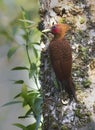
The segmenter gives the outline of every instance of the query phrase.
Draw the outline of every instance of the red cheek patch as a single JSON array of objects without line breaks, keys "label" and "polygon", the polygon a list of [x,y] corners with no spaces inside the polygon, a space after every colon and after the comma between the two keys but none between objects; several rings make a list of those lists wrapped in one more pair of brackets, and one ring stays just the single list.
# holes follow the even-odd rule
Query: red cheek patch
[{"label": "red cheek patch", "polygon": [[59,29],[55,28],[53,28],[52,31],[53,34],[58,34],[59,33]]}]

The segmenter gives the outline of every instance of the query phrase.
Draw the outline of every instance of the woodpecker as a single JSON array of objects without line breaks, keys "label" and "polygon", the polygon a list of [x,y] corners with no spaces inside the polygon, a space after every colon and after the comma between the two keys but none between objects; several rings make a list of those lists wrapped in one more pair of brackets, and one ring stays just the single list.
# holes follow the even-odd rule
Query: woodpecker
[{"label": "woodpecker", "polygon": [[66,89],[65,90],[68,94],[70,99],[72,100],[73,98],[77,101],[76,95],[75,92],[75,87],[72,77],[71,73],[72,71],[72,50],[69,43],[65,38],[65,35],[68,30],[70,30],[70,26],[66,24],[56,24],[52,26],[50,30],[51,30],[51,32],[54,36],[54,37],[51,41],[49,45],[49,52],[52,66],[56,76],[57,80],[61,83],[62,89]]}]

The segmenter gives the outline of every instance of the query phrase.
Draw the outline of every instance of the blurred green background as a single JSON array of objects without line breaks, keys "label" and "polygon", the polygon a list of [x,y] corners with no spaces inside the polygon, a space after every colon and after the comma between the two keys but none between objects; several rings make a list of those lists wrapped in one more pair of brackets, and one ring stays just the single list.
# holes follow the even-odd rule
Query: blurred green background
[{"label": "blurred green background", "polygon": [[[21,12],[22,14],[21,7],[22,7],[28,11],[30,16],[31,16],[31,20],[38,22],[39,20],[39,13],[38,15],[39,5],[38,0],[0,0],[0,106],[1,106],[6,103],[13,100],[13,97],[20,92],[20,86],[14,85],[12,81],[10,80],[17,80],[21,79],[25,81],[26,83],[30,85],[32,81],[30,79],[29,81],[28,73],[25,71],[16,72],[12,72],[11,69],[12,68],[16,66],[19,66],[27,64],[27,58],[25,50],[21,45],[22,45],[24,41],[22,37],[23,31],[20,27],[20,23],[21,24],[18,20],[20,17],[21,19]],[[18,116],[23,114],[24,112],[24,111],[21,106],[22,105],[17,104],[15,105],[14,105],[6,107],[0,107],[0,130],[5,130],[7,129],[12,130],[16,130],[20,129],[12,125],[13,123],[20,122],[25,124],[29,124],[31,122],[30,118],[29,120],[20,120],[19,121]],[[18,47],[19,45],[19,47],[14,55],[9,59],[8,59],[7,55],[10,48],[13,47]],[[37,35],[35,35],[33,40],[37,39]]]}]

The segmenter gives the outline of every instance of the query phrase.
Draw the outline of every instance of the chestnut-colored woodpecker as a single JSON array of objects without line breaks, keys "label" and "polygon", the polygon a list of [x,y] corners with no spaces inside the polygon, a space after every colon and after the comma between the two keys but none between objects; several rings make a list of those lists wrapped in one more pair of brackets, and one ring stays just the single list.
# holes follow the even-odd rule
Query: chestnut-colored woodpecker
[{"label": "chestnut-colored woodpecker", "polygon": [[70,99],[74,98],[77,102],[77,100],[75,92],[75,86],[73,82],[71,73],[72,71],[72,50],[69,43],[65,38],[66,31],[67,32],[70,28],[70,26],[66,24],[56,24],[51,27],[51,32],[54,36],[54,37],[51,41],[49,45],[49,52],[52,66],[55,73],[57,79],[58,79],[62,86],[62,89],[66,89],[65,90],[68,94]]}]

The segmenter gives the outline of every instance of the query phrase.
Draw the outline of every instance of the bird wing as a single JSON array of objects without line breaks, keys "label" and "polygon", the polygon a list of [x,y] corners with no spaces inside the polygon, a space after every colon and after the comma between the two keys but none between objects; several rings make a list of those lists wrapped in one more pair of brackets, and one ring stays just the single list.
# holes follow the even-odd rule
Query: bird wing
[{"label": "bird wing", "polygon": [[61,81],[71,76],[72,59],[71,50],[71,48],[68,42],[66,41],[57,41],[59,40],[51,42],[49,47],[51,62],[53,68],[57,78]]}]

